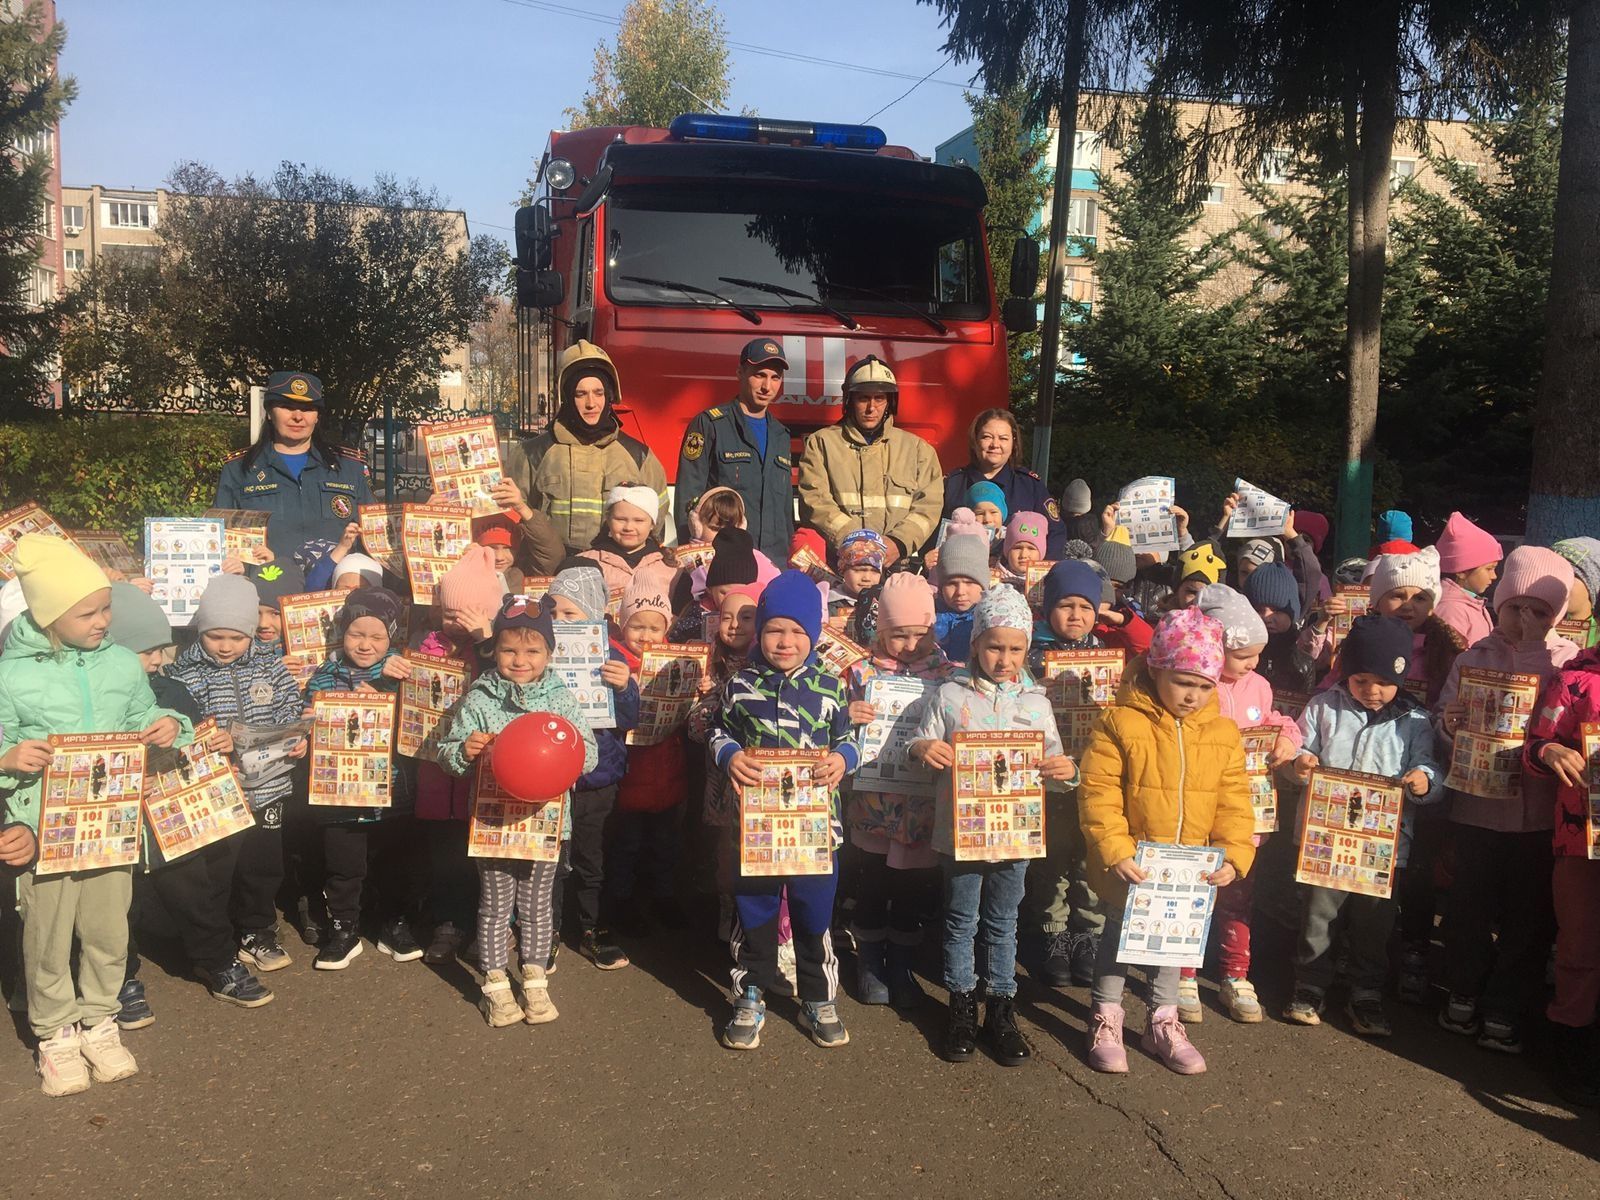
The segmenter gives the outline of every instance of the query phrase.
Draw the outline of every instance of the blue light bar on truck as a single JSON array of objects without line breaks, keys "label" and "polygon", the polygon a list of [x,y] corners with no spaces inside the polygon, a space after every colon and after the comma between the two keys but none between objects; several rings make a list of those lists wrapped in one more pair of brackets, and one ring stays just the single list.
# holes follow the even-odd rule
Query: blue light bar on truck
[{"label": "blue light bar on truck", "polygon": [[674,138],[751,142],[766,141],[784,143],[798,142],[839,149],[876,150],[888,144],[883,130],[873,126],[776,120],[769,118],[698,114],[682,114],[671,122],[668,130]]}]

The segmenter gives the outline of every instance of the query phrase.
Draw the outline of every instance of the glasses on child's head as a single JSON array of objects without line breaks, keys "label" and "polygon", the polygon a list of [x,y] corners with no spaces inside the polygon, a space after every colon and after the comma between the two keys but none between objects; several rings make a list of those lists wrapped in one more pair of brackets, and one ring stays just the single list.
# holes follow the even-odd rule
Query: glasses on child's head
[{"label": "glasses on child's head", "polygon": [[530,615],[537,615],[540,602],[533,597],[525,595],[515,595],[508,600],[502,614],[506,618],[512,618]]}]

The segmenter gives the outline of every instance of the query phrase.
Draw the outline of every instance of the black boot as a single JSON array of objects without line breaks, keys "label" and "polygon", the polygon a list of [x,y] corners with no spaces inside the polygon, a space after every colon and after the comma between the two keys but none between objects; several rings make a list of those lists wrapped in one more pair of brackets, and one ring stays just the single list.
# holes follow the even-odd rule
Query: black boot
[{"label": "black boot", "polygon": [[1555,1024],[1557,1064],[1554,1085],[1557,1094],[1570,1105],[1587,1108],[1600,1108],[1600,1040],[1593,1025],[1579,1028]]},{"label": "black boot", "polygon": [[978,1030],[978,1010],[976,997],[973,992],[950,992],[949,997],[949,1018],[942,1048],[943,1057],[949,1062],[964,1062],[970,1060],[975,1053]]},{"label": "black boot", "polygon": [[1017,1066],[1026,1062],[1031,1056],[1031,1050],[1017,1028],[1015,1020],[1015,1005],[1012,997],[992,997],[987,1001],[983,1031],[984,1038],[995,1060],[1005,1066]]}]

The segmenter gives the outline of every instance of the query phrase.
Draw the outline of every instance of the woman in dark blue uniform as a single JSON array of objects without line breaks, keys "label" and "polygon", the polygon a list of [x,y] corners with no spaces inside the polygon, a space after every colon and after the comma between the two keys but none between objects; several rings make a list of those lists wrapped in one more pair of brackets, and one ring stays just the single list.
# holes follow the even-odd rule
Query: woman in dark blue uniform
[{"label": "woman in dark blue uniform", "polygon": [[1020,432],[1012,414],[1007,409],[991,408],[978,414],[969,430],[970,463],[946,476],[943,515],[947,520],[954,509],[965,506],[965,494],[973,484],[987,480],[997,485],[1005,495],[1009,512],[1030,511],[1043,514],[1047,521],[1047,559],[1058,559],[1066,537],[1059,504],[1051,494],[1047,483],[1032,472],[1019,466]]},{"label": "woman in dark blue uniform", "polygon": [[324,408],[321,383],[315,376],[302,372],[276,372],[270,376],[266,390],[267,422],[257,443],[229,457],[221,472],[214,507],[268,512],[267,543],[276,558],[285,561],[306,542],[318,538],[338,543],[348,525],[357,520],[357,507],[373,501],[367,470],[358,451],[327,442],[316,431]]}]

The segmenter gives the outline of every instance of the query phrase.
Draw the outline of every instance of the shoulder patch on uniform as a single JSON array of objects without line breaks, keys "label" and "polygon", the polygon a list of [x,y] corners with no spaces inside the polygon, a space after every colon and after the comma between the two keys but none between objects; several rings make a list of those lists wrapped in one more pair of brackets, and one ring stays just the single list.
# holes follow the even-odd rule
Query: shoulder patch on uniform
[{"label": "shoulder patch on uniform", "polygon": [[1045,502],[1045,514],[1050,520],[1058,522],[1062,521],[1062,516],[1059,504],[1055,498],[1051,497]]},{"label": "shoulder patch on uniform", "polygon": [[1025,476],[1036,480],[1040,479],[1040,475],[1028,468],[1014,468],[1015,472]]},{"label": "shoulder patch on uniform", "polygon": [[713,407],[707,410],[709,416],[713,419],[720,419],[723,414],[720,407]]},{"label": "shoulder patch on uniform", "polygon": [[224,463],[231,462],[242,459],[250,453],[251,447],[246,447],[229,453],[225,458]]},{"label": "shoulder patch on uniform", "polygon": [[683,456],[690,461],[699,459],[704,452],[705,444],[703,435],[696,431],[691,431],[686,436],[683,448]]},{"label": "shoulder patch on uniform", "polygon": [[357,461],[365,465],[366,461],[366,456],[361,450],[341,444],[335,444],[333,450],[341,457]]}]

